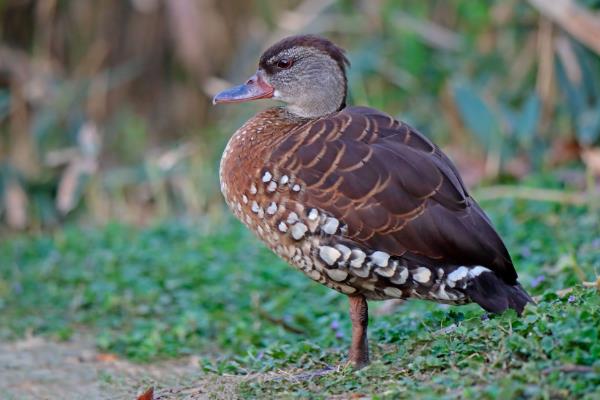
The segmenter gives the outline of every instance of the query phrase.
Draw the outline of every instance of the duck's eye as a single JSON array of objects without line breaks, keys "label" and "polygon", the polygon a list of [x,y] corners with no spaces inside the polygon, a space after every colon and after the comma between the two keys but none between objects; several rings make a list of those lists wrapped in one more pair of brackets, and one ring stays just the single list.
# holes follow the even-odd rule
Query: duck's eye
[{"label": "duck's eye", "polygon": [[287,69],[291,67],[293,63],[292,60],[285,58],[284,59],[280,59],[277,63],[277,67],[283,69]]}]

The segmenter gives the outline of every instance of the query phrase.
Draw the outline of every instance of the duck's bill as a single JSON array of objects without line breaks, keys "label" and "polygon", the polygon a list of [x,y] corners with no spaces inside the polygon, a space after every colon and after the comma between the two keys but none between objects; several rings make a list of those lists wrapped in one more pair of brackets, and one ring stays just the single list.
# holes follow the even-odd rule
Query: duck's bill
[{"label": "duck's bill", "polygon": [[248,79],[248,81],[244,84],[227,89],[217,94],[213,99],[213,104],[226,103],[234,103],[251,101],[253,100],[273,97],[274,88],[264,81],[264,80],[259,72]]}]

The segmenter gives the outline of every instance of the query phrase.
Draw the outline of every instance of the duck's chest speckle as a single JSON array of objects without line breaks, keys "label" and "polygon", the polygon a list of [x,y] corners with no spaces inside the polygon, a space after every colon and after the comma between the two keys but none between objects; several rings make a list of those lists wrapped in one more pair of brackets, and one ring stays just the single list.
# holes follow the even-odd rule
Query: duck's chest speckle
[{"label": "duck's chest speckle", "polygon": [[349,274],[328,268],[327,262],[334,263],[339,251],[332,247],[324,246],[324,243],[331,234],[341,233],[345,228],[338,220],[321,212],[315,208],[306,207],[303,203],[305,187],[291,174],[273,169],[265,166],[248,173],[251,178],[239,186],[222,174],[222,190],[228,205],[236,217],[260,238],[271,250],[312,279],[344,293],[355,293],[355,288],[342,282]]},{"label": "duck's chest speckle", "polygon": [[[345,293],[353,293],[356,289],[334,280],[333,285],[327,283],[332,280],[327,273],[326,262],[318,256],[320,251],[327,260],[327,251],[322,249],[323,235],[334,234],[344,228],[336,219],[323,213],[315,208],[308,208],[305,204],[305,187],[291,172],[279,170],[276,160],[271,160],[272,144],[278,140],[272,134],[275,129],[290,130],[287,126],[276,119],[265,119],[260,126],[247,124],[240,128],[229,141],[224,151],[220,166],[221,191],[229,207],[237,218],[252,231],[278,255],[302,271],[311,278]],[[271,135],[269,142],[264,141],[266,135]]]}]

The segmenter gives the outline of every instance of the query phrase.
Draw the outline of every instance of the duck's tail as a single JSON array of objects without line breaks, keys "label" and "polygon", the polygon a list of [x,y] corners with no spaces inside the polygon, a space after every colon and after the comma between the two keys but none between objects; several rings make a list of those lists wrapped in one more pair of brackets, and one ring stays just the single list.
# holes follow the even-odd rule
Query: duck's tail
[{"label": "duck's tail", "polygon": [[512,285],[505,282],[491,271],[485,272],[470,280],[465,291],[469,297],[487,311],[494,313],[501,313],[509,308],[515,310],[520,316],[524,308],[527,303],[536,303],[518,282]]}]

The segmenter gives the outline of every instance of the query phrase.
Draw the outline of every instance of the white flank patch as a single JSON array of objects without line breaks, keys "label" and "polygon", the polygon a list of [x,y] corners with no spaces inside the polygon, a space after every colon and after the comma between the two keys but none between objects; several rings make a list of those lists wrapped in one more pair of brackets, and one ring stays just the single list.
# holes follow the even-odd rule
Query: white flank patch
[{"label": "white flank patch", "polygon": [[275,192],[277,188],[277,185],[275,181],[271,181],[267,187],[267,191],[270,192]]},{"label": "white flank patch", "polygon": [[464,279],[467,275],[469,271],[467,267],[461,266],[449,274],[448,273],[447,280],[448,286],[452,288],[455,287],[455,283],[460,280]]},{"label": "white flank patch", "polygon": [[248,202],[248,197],[245,195],[243,195],[242,198],[244,204],[247,204]]},{"label": "white flank patch", "polygon": [[348,272],[344,270],[340,269],[325,269],[326,274],[332,279],[338,282],[340,282],[346,279],[348,275]]},{"label": "white flank patch", "polygon": [[331,235],[335,234],[338,228],[339,224],[339,222],[336,218],[330,217],[331,218],[327,218],[325,224],[323,225],[321,229],[326,233]]},{"label": "white flank patch", "polygon": [[280,181],[279,179],[280,184],[284,185],[288,183],[289,181],[289,177],[287,175],[283,175],[280,179]]},{"label": "white flank patch", "polygon": [[298,223],[292,226],[291,233],[292,237],[297,240],[300,240],[308,230],[307,226],[302,223]]},{"label": "white flank patch", "polygon": [[298,215],[294,212],[290,212],[290,214],[288,216],[287,221],[289,224],[293,224],[298,221]]},{"label": "white flank patch", "polygon": [[418,267],[413,274],[413,280],[414,280],[421,283],[427,283],[430,279],[431,275],[431,271],[427,268],[423,267]]},{"label": "white flank patch", "polygon": [[338,244],[334,246],[337,249],[342,253],[343,261],[346,262],[349,258],[351,254],[351,250],[350,248],[346,246],[341,244]]},{"label": "white flank patch", "polygon": [[391,278],[395,273],[395,269],[396,269],[394,265],[389,265],[391,266],[383,267],[379,267],[375,269],[375,272],[379,275],[384,277]]},{"label": "white flank patch", "polygon": [[[365,265],[361,266],[363,267],[357,268],[353,268],[353,274],[357,276],[362,278],[366,278],[369,276],[370,270],[369,266]],[[367,283],[361,283],[361,287],[366,288]]]},{"label": "white flank patch", "polygon": [[287,232],[288,228],[286,224],[284,222],[280,222],[280,224],[278,226],[279,231],[283,232],[283,233]]},{"label": "white flank patch", "polygon": [[442,283],[438,289],[438,290],[431,295],[436,298],[442,300],[453,300],[453,299],[450,294],[446,292],[444,283]]},{"label": "white flank patch", "polygon": [[267,209],[266,212],[271,215],[275,214],[277,212],[277,208],[278,208],[276,203],[274,202],[272,202]]},{"label": "white flank patch", "polygon": [[389,254],[381,251],[376,251],[370,255],[371,260],[378,266],[381,267],[386,267],[388,263],[390,256]]},{"label": "white flank patch", "polygon": [[391,279],[392,282],[396,284],[400,284],[400,285],[405,283],[407,279],[409,274],[407,268],[403,267],[402,268],[396,278]]},{"label": "white flank patch", "polygon": [[402,292],[400,289],[393,287],[387,287],[383,290],[385,294],[391,297],[398,298],[402,298]]},{"label": "white flank patch", "polygon": [[351,256],[352,260],[350,262],[350,266],[354,268],[360,268],[364,262],[366,255],[363,251],[357,249],[353,249],[351,252]]},{"label": "white flank patch", "polygon": [[311,270],[307,272],[307,274],[310,278],[316,281],[320,280],[322,276],[321,273],[314,269]]},{"label": "white flank patch", "polygon": [[333,266],[341,256],[341,252],[338,250],[332,247],[328,246],[321,246],[319,250],[319,254],[320,258],[328,264],[328,265]]},{"label": "white flank patch", "polygon": [[261,209],[261,208],[256,201],[253,201],[252,204],[252,208],[251,208],[254,213],[258,213]]},{"label": "white flank patch", "polygon": [[300,189],[300,185],[296,184],[294,186],[293,184],[292,190],[295,192],[299,192],[301,188]]},{"label": "white flank patch", "polygon": [[266,171],[262,178],[262,181],[265,183],[269,182],[272,178],[272,174],[268,171]]},{"label": "white flank patch", "polygon": [[471,269],[468,273],[469,277],[473,278],[478,276],[482,273],[491,271],[489,269],[482,266],[476,266],[476,267]]},{"label": "white flank patch", "polygon": [[250,188],[250,192],[251,194],[255,194],[257,193],[257,189],[255,185],[253,183]]},{"label": "white flank patch", "polygon": [[341,292],[346,294],[350,294],[355,293],[357,289],[351,286],[345,285],[339,285],[338,287]]},{"label": "white flank patch", "polygon": [[314,208],[312,208],[308,215],[308,219],[312,221],[316,220],[318,217],[318,210]]}]

